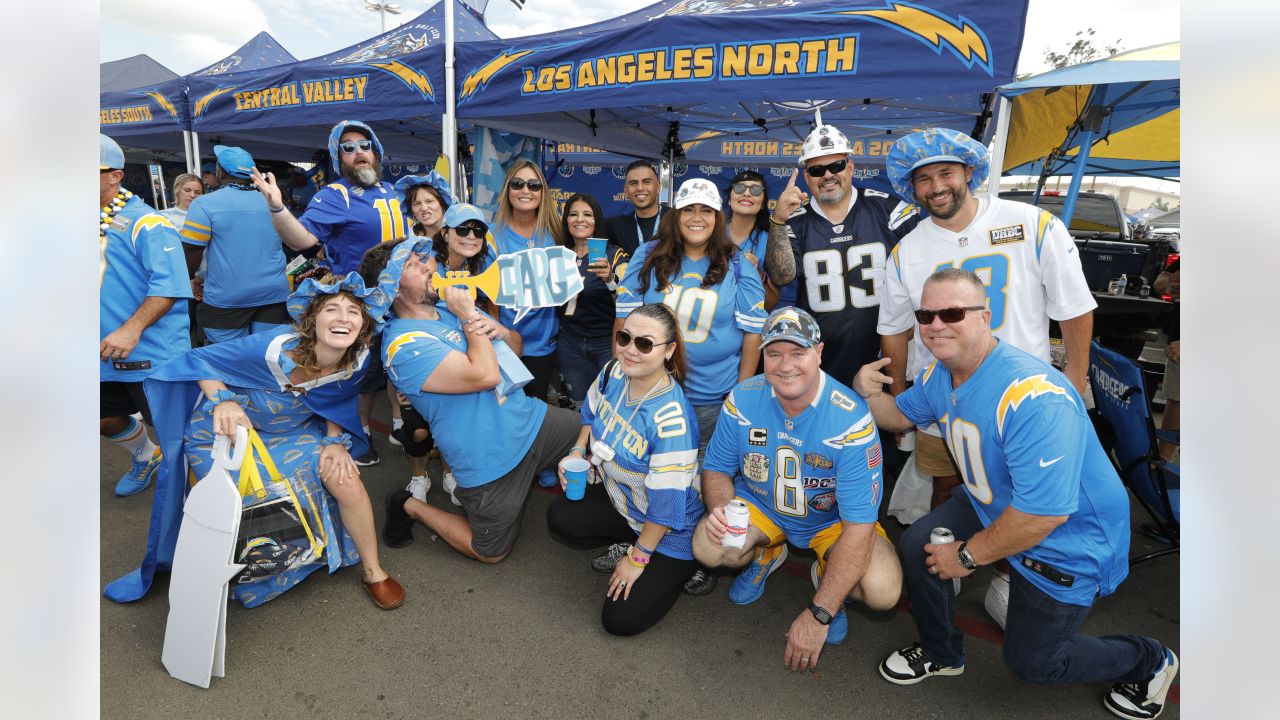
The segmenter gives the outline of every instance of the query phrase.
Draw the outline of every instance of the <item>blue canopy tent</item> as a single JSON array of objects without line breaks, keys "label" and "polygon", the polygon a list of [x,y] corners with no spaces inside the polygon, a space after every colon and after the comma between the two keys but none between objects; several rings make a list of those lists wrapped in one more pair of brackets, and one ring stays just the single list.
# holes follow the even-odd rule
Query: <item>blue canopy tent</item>
[{"label": "blue canopy tent", "polygon": [[646,158],[685,157],[688,163],[795,165],[800,143],[810,129],[815,109],[859,144],[877,176],[881,170],[881,157],[898,135],[925,126],[947,126],[986,140],[995,86],[1012,79],[1023,36],[1027,1],[938,0],[927,6],[889,0],[664,0],[631,14],[580,28],[517,39],[459,44],[459,67],[470,69],[458,88],[458,119],[489,127]]},{"label": "blue canopy tent", "polygon": [[999,87],[1002,120],[994,154],[1004,174],[1037,175],[1043,180],[1052,175],[1073,175],[1063,212],[1063,222],[1069,222],[1083,175],[1133,175],[1161,178],[1177,177],[1180,173],[1180,43],[1175,42],[1118,54],[1107,59],[1059,69]]}]

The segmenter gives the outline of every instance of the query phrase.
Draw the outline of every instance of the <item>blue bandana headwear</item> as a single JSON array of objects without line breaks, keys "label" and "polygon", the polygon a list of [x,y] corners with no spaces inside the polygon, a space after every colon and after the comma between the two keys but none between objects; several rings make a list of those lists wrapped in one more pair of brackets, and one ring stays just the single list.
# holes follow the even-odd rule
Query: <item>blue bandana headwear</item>
[{"label": "blue bandana headwear", "polygon": [[339,142],[342,134],[349,130],[354,130],[366,135],[371,142],[378,158],[384,157],[383,147],[371,127],[360,121],[345,120],[336,124],[332,129],[329,136],[328,149],[331,160],[331,166],[335,177],[341,177],[340,155]]},{"label": "blue bandana headwear", "polygon": [[349,292],[361,300],[377,323],[376,330],[380,330],[383,324],[381,320],[386,308],[381,307],[375,298],[375,290],[367,289],[360,275],[354,271],[339,279],[333,276],[323,278],[332,281],[327,283],[315,278],[308,278],[291,294],[286,303],[287,310],[296,323],[306,310],[319,296],[334,295],[341,291]]},{"label": "blue bandana headwear", "polygon": [[395,246],[385,268],[379,273],[377,286],[370,290],[370,303],[371,311],[379,322],[380,326],[389,320],[390,308],[397,295],[405,264],[411,254],[428,255],[431,251],[431,240],[424,238],[410,238],[402,241]]},{"label": "blue bandana headwear", "polygon": [[394,184],[402,210],[406,216],[412,216],[412,211],[406,197],[409,190],[413,187],[421,185],[427,185],[436,189],[440,194],[443,200],[442,210],[446,210],[457,201],[452,194],[447,180],[433,169],[422,175],[411,175],[403,177]]},{"label": "blue bandana headwear", "polygon": [[957,163],[973,168],[968,190],[974,192],[986,179],[990,171],[987,148],[967,135],[948,128],[931,128],[904,136],[895,142],[886,157],[886,170],[895,193],[908,203],[919,204],[912,191],[911,178],[914,170],[930,164],[945,162]]}]

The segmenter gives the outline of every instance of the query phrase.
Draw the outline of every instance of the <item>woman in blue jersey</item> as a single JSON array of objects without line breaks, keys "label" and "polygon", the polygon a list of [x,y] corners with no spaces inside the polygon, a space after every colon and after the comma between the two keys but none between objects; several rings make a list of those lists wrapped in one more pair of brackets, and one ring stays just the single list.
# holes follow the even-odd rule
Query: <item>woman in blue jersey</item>
[{"label": "woman in blue jersey", "polygon": [[576,253],[579,272],[584,282],[583,290],[559,309],[560,328],[556,343],[560,375],[571,409],[579,410],[585,398],[588,386],[612,357],[616,282],[615,269],[625,264],[628,256],[621,248],[611,242],[606,245],[604,260],[589,262],[588,239],[598,237],[597,228],[603,229],[603,212],[592,195],[577,193],[565,201],[562,219],[564,245]]},{"label": "woman in blue jersey", "polygon": [[[514,162],[507,171],[492,230],[497,255],[513,253],[530,248],[554,246],[561,243],[561,229],[545,179],[538,165],[524,158]],[[555,369],[556,338],[559,330],[556,307],[531,310],[516,324],[513,310],[502,308],[499,316],[501,324],[517,331],[523,340],[522,360],[534,378],[523,389],[529,396],[545,401]]]},{"label": "woman in blue jersey", "polygon": [[[698,429],[692,407],[680,386],[686,370],[685,349],[673,312],[663,304],[650,304],[632,311],[616,334],[617,362],[609,363],[592,384],[582,409],[583,428],[568,458],[587,457],[605,482],[588,486],[582,501],[571,501],[562,495],[553,500],[546,517],[552,534],[571,547],[587,549],[614,543],[630,543],[625,552],[610,558],[611,574],[602,613],[603,628],[612,635],[627,636],[641,633],[664,617],[679,597],[685,583],[699,568],[692,554],[692,532],[705,509],[700,499],[697,466]],[[610,565],[601,566],[593,561],[593,567],[610,573]],[[558,469],[562,485],[564,460]]]},{"label": "woman in blue jersey", "polygon": [[674,211],[663,214],[656,239],[639,247],[629,263],[617,297],[616,314],[619,320],[644,303],[664,303],[675,311],[685,345],[690,369],[684,388],[698,416],[701,453],[713,432],[724,397],[737,383],[754,375],[759,361],[760,334],[767,315],[763,309],[764,293],[759,274],[727,237],[719,192],[708,179],[691,179],[682,184],[674,200]]},{"label": "woman in blue jersey", "polygon": [[726,229],[730,239],[761,274],[765,295],[765,312],[771,311],[778,303],[779,291],[765,276],[761,263],[766,247],[769,229],[769,197],[764,178],[760,173],[750,170],[742,170],[733,177],[724,191],[728,199],[726,213],[729,219]]}]

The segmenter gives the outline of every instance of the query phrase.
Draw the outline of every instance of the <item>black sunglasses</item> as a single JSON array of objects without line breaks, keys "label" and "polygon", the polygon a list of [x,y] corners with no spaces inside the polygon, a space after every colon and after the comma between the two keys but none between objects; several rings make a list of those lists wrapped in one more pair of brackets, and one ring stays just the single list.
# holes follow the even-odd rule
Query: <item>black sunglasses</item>
[{"label": "black sunglasses", "polygon": [[748,193],[752,196],[757,197],[762,195],[764,191],[764,186],[757,184],[749,185],[743,182],[732,184],[731,188],[732,192],[742,195]]},{"label": "black sunglasses", "polygon": [[966,306],[964,307],[955,307],[936,310],[925,310],[923,309],[915,311],[915,317],[921,325],[931,325],[935,317],[941,318],[944,323],[953,324],[961,321],[965,318],[968,311],[986,310],[986,306]]},{"label": "black sunglasses", "polygon": [[372,141],[368,140],[362,140],[353,142],[350,141],[341,143],[339,147],[342,152],[346,154],[354,154],[357,150],[362,151],[369,151],[372,146]]},{"label": "black sunglasses", "polygon": [[615,339],[619,348],[625,348],[634,341],[636,350],[642,354],[647,354],[651,352],[656,345],[662,345],[669,344],[675,341],[659,342],[655,342],[651,339],[646,337],[634,336],[625,330],[618,330],[615,334]]},{"label": "black sunglasses", "polygon": [[833,174],[838,174],[844,171],[848,164],[848,159],[842,159],[823,165],[813,165],[806,168],[806,172],[810,177],[817,178],[821,178],[829,171]]},{"label": "black sunglasses", "polygon": [[543,185],[542,181],[535,179],[527,180],[520,178],[514,178],[509,181],[509,187],[516,190],[523,190],[527,187],[530,191],[537,192],[543,190]]},{"label": "black sunglasses", "polygon": [[458,237],[462,238],[466,238],[474,235],[475,239],[483,239],[488,231],[486,227],[462,226],[451,228]]}]

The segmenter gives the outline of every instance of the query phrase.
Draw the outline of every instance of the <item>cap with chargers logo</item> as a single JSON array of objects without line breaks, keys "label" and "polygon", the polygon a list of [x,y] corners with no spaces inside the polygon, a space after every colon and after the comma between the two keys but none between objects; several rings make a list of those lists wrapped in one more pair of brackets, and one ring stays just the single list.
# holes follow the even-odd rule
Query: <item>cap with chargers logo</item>
[{"label": "cap with chargers logo", "polygon": [[821,331],[815,319],[807,312],[797,307],[783,307],[775,310],[769,315],[764,324],[761,345],[762,349],[774,342],[781,341],[790,342],[805,348],[813,348],[821,342]]}]

